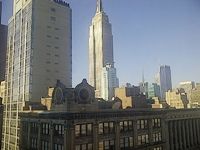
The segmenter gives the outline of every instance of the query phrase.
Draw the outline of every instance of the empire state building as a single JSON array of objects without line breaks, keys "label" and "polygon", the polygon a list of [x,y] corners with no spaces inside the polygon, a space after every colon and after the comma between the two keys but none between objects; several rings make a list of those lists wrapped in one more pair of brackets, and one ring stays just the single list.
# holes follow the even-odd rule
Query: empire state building
[{"label": "empire state building", "polygon": [[89,82],[94,88],[95,86],[96,93],[96,97],[102,97],[102,89],[103,89],[102,85],[103,79],[102,80],[103,69],[107,64],[111,65],[111,67],[114,67],[113,50],[113,42],[112,27],[109,21],[109,19],[103,9],[101,0],[97,0],[97,4],[96,13],[92,20],[92,23],[90,27],[89,38]]}]

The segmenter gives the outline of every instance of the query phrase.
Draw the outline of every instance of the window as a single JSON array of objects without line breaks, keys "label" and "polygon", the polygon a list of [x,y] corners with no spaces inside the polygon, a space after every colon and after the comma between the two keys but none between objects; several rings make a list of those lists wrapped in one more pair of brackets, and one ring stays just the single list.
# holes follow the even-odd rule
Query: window
[{"label": "window", "polygon": [[35,138],[31,138],[31,149],[33,149],[33,150],[38,148],[37,145],[37,139]]},{"label": "window", "polygon": [[54,150],[64,150],[64,148],[62,144],[60,144],[54,143]]},{"label": "window", "polygon": [[75,133],[76,137],[85,136],[91,136],[92,134],[92,126],[93,128],[92,124],[79,124],[75,126]]},{"label": "window", "polygon": [[88,144],[83,144],[77,145],[75,146],[75,150],[92,150],[93,149],[93,145],[90,143],[86,143]]},{"label": "window", "polygon": [[139,135],[138,138],[138,145],[144,145],[149,143],[149,138],[148,134],[142,134],[144,135]]},{"label": "window", "polygon": [[133,131],[133,122],[131,121],[123,121],[121,122],[120,123],[120,131],[122,132]]},{"label": "window", "polygon": [[107,134],[114,133],[114,123],[112,122],[105,122],[103,123],[99,123],[99,134]]},{"label": "window", "polygon": [[30,126],[30,130],[32,130],[29,132],[36,134],[38,133],[38,128],[37,123],[32,122]]},{"label": "window", "polygon": [[153,150],[162,150],[162,146],[157,147],[153,148]]},{"label": "window", "polygon": [[42,123],[42,134],[47,135],[51,134],[50,133],[50,124],[46,123]]},{"label": "window", "polygon": [[51,16],[51,18],[50,16],[51,21],[56,21],[56,17]]},{"label": "window", "polygon": [[56,11],[55,8],[51,8],[51,11],[54,12]]},{"label": "window", "polygon": [[63,136],[64,134],[64,126],[60,124],[55,124],[54,127],[54,135],[57,136]]},{"label": "window", "polygon": [[115,150],[115,141],[113,140],[106,140],[99,142],[99,150]]},{"label": "window", "polygon": [[133,137],[124,137],[126,138],[121,138],[120,141],[120,149],[123,150],[130,148],[133,148]]},{"label": "window", "polygon": [[153,118],[152,123],[153,128],[160,128],[161,126],[161,119],[154,119]]},{"label": "window", "polygon": [[137,123],[137,129],[147,129],[148,127],[148,121],[146,120],[138,120]]},{"label": "window", "polygon": [[162,141],[161,134],[161,132],[155,132],[157,133],[153,133],[153,142],[158,142]]},{"label": "window", "polygon": [[49,150],[49,142],[47,141],[42,140],[41,143],[41,150]]}]

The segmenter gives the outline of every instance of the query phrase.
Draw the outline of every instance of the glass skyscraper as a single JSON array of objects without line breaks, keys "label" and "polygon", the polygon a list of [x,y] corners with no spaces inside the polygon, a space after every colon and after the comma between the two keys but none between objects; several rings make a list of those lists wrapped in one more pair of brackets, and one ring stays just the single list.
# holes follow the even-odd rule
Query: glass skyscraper
[{"label": "glass skyscraper", "polygon": [[167,91],[170,90],[172,90],[172,86],[171,75],[171,71],[170,66],[165,65],[161,65],[163,66],[160,66],[160,70],[159,75],[160,73],[159,77],[160,75],[160,83],[161,99],[164,100],[165,100],[166,95],[165,97]]}]

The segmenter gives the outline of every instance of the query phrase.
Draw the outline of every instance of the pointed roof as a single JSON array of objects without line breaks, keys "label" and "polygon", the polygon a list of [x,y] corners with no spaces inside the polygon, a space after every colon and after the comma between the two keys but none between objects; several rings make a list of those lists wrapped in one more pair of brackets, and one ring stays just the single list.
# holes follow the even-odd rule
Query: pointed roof
[{"label": "pointed roof", "polygon": [[97,6],[96,13],[104,12],[103,11],[102,0],[97,0]]}]

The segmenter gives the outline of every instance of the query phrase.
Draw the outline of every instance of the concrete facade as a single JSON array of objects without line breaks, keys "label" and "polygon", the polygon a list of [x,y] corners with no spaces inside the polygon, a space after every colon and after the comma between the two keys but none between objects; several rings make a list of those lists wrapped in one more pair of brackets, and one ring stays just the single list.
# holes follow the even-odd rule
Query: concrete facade
[{"label": "concrete facade", "polygon": [[56,149],[63,150],[83,150],[81,149],[90,150],[128,150],[132,149],[141,150],[196,150],[200,148],[200,109],[170,110],[154,110],[142,109],[140,110],[103,111],[93,112],[72,113],[66,112],[29,112],[20,114],[21,118],[20,143],[20,150],[33,149],[41,150],[45,149],[52,150]]},{"label": "concrete facade", "polygon": [[113,68],[114,67],[113,48],[113,42],[112,27],[109,21],[109,19],[105,12],[103,11],[102,4],[101,0],[97,0],[97,8],[96,13],[92,20],[92,23],[89,29],[89,84],[95,87],[95,93],[96,97],[101,98],[102,92],[101,93],[102,85],[102,71],[106,64],[110,64]]},{"label": "concrete facade", "polygon": [[169,106],[170,104],[170,107],[173,107],[177,109],[186,108],[187,108],[187,106],[189,102],[187,98],[187,95],[183,89],[175,89],[177,90],[170,91],[170,89],[167,93],[166,91],[166,101]]},{"label": "concrete facade", "polygon": [[4,130],[2,149],[7,150],[15,150],[19,149],[18,145],[19,141],[18,133],[19,129],[19,118],[18,113],[24,110],[23,108],[27,102],[40,102],[40,98],[47,96],[47,89],[55,84],[58,78],[68,87],[72,87],[72,13],[69,4],[63,1],[53,0],[13,0],[13,16],[9,19],[8,38],[8,43],[6,68],[7,68],[5,83],[6,88],[5,91],[5,115],[3,129]]},{"label": "concrete facade", "polygon": [[131,108],[145,108],[149,107],[146,100],[146,96],[142,94],[140,94],[140,89],[137,87],[122,87],[120,88],[115,88],[115,97],[120,99],[122,103],[122,109]]}]

